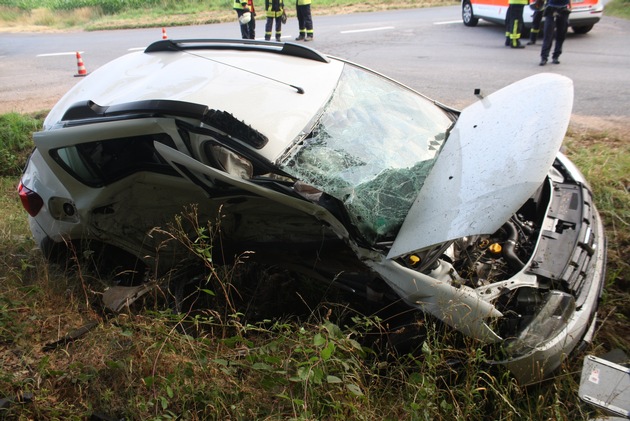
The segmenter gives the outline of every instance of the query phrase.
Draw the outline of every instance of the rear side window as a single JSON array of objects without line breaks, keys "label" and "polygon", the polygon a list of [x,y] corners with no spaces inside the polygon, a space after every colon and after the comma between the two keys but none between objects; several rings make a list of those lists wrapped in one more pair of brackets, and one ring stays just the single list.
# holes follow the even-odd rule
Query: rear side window
[{"label": "rear side window", "polygon": [[169,135],[162,133],[137,136],[95,141],[57,149],[51,151],[53,158],[73,176],[86,185],[98,187],[110,184],[136,172],[149,171],[172,175],[177,175],[174,169],[158,155],[153,146],[155,140],[175,149],[175,144]]}]

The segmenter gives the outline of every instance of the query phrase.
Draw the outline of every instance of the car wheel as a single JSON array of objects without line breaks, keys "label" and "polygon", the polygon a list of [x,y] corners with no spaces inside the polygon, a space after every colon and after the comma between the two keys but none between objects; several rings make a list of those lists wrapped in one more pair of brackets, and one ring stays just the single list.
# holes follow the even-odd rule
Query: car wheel
[{"label": "car wheel", "polygon": [[469,0],[465,0],[462,4],[462,18],[464,25],[472,27],[477,26],[479,19],[474,16],[472,6]]},{"label": "car wheel", "polygon": [[51,263],[58,265],[66,270],[73,268],[84,269],[94,276],[104,279],[116,280],[117,285],[124,286],[134,286],[144,282],[147,269],[146,264],[136,257],[121,249],[98,241],[82,240],[74,240],[66,242],[55,242],[46,236],[40,245],[44,257]]},{"label": "car wheel", "polygon": [[587,25],[585,26],[573,26],[572,28],[574,33],[579,34],[585,34],[589,32],[593,27],[595,25]]}]

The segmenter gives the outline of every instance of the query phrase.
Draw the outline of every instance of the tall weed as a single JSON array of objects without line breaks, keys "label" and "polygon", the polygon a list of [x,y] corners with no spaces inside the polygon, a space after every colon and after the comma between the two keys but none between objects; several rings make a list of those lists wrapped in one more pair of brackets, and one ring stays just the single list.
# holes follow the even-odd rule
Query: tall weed
[{"label": "tall weed", "polygon": [[27,158],[33,147],[33,143],[31,137],[32,132],[36,131],[41,128],[42,121],[42,116],[23,115],[18,113],[10,113],[0,115],[0,176],[16,176],[20,174],[26,163]]}]

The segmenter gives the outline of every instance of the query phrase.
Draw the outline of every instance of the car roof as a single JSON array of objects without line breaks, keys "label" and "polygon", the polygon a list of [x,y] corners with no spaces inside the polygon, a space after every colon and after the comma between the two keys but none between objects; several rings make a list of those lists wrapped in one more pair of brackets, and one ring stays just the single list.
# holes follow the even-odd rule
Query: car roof
[{"label": "car roof", "polygon": [[92,102],[102,107],[149,100],[163,100],[187,102],[230,113],[268,138],[267,144],[257,152],[271,161],[275,160],[304,130],[327,102],[335,88],[344,65],[342,61],[329,58],[309,48],[295,44],[241,40],[167,40],[154,43],[141,52],[130,53],[108,63],[94,71],[69,91],[52,109],[43,126],[49,129],[61,122],[66,112],[76,104]]}]

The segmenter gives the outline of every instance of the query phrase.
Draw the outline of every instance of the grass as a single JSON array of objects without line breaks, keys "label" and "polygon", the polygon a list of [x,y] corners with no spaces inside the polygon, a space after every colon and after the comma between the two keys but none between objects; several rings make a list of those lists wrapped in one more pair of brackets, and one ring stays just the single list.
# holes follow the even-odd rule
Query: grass
[{"label": "grass", "polygon": [[628,324],[630,317],[630,309],[627,304],[630,300],[630,276],[630,193],[630,139],[599,132],[574,132],[569,134],[567,144],[567,154],[581,170],[593,188],[596,204],[605,224],[608,243],[607,280],[604,297],[605,305],[599,316],[605,319],[604,327],[599,334],[599,341],[607,349],[621,348],[627,350],[630,331]]},{"label": "grass", "polygon": [[[239,306],[226,307],[237,285],[219,285],[245,264],[217,274],[195,297],[214,304],[192,314],[173,312],[168,289],[156,289],[128,312],[116,315],[104,312],[99,298],[108,280],[91,278],[87,271],[68,271],[45,263],[34,245],[15,189],[30,132],[41,126],[42,115],[0,115],[0,132],[9,133],[0,150],[4,155],[22,157],[3,169],[5,175],[0,180],[0,277],[3,287],[0,297],[0,396],[13,400],[3,414],[9,419],[86,419],[93,415],[130,419],[350,419],[505,420],[538,419],[571,420],[592,418],[597,412],[577,397],[581,359],[569,359],[552,380],[525,389],[501,373],[484,366],[484,351],[473,344],[455,345],[455,338],[443,336],[441,327],[426,323],[427,337],[419,357],[376,352],[385,321],[365,316],[338,297],[322,296],[307,304],[303,317],[266,317],[250,323]],[[628,353],[628,264],[630,260],[629,197],[630,139],[589,131],[570,131],[565,142],[566,152],[592,183],[597,205],[605,221],[609,244],[606,296],[598,314],[604,321],[589,352],[599,355],[618,346]],[[87,325],[84,333],[75,340],[53,344],[69,333]],[[185,245],[204,256],[211,243],[189,243]],[[278,291],[295,290],[271,283],[270,294],[279,299]],[[263,287],[271,278],[259,273],[258,280]],[[302,291],[301,297],[314,296],[312,291]],[[286,300],[297,300],[288,291]]]},{"label": "grass", "polygon": [[2,139],[4,147],[0,149],[0,176],[10,176],[20,172],[24,166],[27,156],[33,148],[30,133],[36,130],[40,125],[40,115],[28,116],[24,116],[14,113],[0,115],[0,139]]},{"label": "grass", "polygon": [[[240,307],[227,308],[232,285],[216,284],[231,277],[231,272],[217,274],[207,286],[198,291],[196,297],[218,305],[185,317],[169,309],[173,302],[168,290],[156,288],[128,312],[116,315],[104,312],[100,303],[107,280],[92,278],[86,270],[69,271],[45,263],[31,238],[26,215],[15,192],[20,172],[32,147],[30,133],[42,125],[43,114],[24,115],[15,113],[0,115],[0,284],[0,397],[11,401],[0,410],[0,418],[49,420],[56,419],[123,418],[132,420],[205,419],[321,419],[506,420],[539,419],[568,420],[595,418],[598,412],[577,397],[581,365],[579,357],[568,360],[552,380],[526,389],[485,366],[483,350],[469,343],[459,347],[436,326],[425,324],[428,337],[418,357],[375,352],[380,345],[378,332],[385,328],[385,321],[365,316],[338,297],[317,296],[305,290],[301,297],[315,297],[311,302],[295,297],[285,285],[272,284],[269,293],[277,299],[279,290],[306,309],[302,318],[283,316],[248,322]],[[630,242],[630,138],[589,130],[569,132],[565,141],[566,152],[591,182],[597,206],[604,220],[608,239],[608,268],[605,295],[599,313],[601,322],[595,342],[587,352],[600,355],[616,347],[630,354],[628,321]],[[152,26],[233,20],[233,13],[228,2],[160,2],[147,20],[144,13],[131,9],[108,13],[115,1],[71,2],[0,0],[0,21],[5,25],[38,25],[47,28],[82,28],[131,27],[135,21]],[[456,3],[320,1],[314,8],[315,14]],[[615,0],[607,5],[607,14],[627,12],[627,1]],[[67,333],[86,327],[75,340],[54,344]],[[270,280],[265,273],[257,277],[262,286]],[[295,279],[297,291],[305,286]],[[202,254],[211,244],[201,245]],[[238,272],[246,264],[231,269]]]},{"label": "grass", "polygon": [[[4,26],[16,30],[21,27],[31,30],[74,29],[94,30],[189,25],[230,22],[236,19],[231,0],[212,0],[208,1],[194,0],[181,1],[171,0],[137,0],[133,1],[107,0],[102,1],[88,0],[70,0],[66,1],[52,0],[35,1],[21,0],[0,0],[0,23]],[[313,14],[318,15],[405,8],[428,7],[458,4],[456,0],[411,0],[403,2],[387,0],[319,0],[313,8]],[[295,17],[295,8],[292,2],[286,2],[287,14]],[[256,0],[255,5],[261,12],[264,8],[264,3],[260,0]]]},{"label": "grass", "polygon": [[[159,27],[206,24],[228,22],[235,20],[231,0],[212,0],[208,1],[194,0],[133,0],[129,1],[109,0],[0,0],[0,25],[12,30],[59,30],[72,29],[95,30],[120,29],[147,27]],[[404,2],[389,0],[318,0],[313,7],[313,15],[325,15],[377,11],[378,10],[442,6],[459,4],[459,0],[409,0]],[[612,0],[606,4],[606,15],[630,19],[630,0]],[[291,17],[295,16],[294,5],[290,1],[286,3],[287,14]],[[258,0],[254,3],[260,11],[264,8],[262,1]]]},{"label": "grass", "polygon": [[[607,231],[610,243],[607,251],[612,258],[608,267],[609,282],[615,280],[630,281],[623,277],[630,272],[630,260],[623,256],[630,256],[630,232],[627,227],[630,220],[630,204],[628,192],[630,185],[630,143],[628,139],[624,139],[604,133],[573,133],[567,145],[567,153],[584,174],[595,192],[598,207],[600,212],[607,222]],[[629,286],[625,283],[619,287],[625,288]]]},{"label": "grass", "polygon": [[615,0],[606,4],[606,9],[605,13],[610,16],[614,16],[626,19],[630,19],[630,0]]},{"label": "grass", "polygon": [[[122,29],[148,27],[166,27],[230,22],[235,19],[231,0],[212,0],[208,1],[194,0],[179,1],[173,0],[135,0],[131,1],[109,0],[98,1],[94,0],[41,0],[0,0],[0,25],[11,30],[26,30],[35,31],[81,29],[90,31],[95,30]],[[409,0],[404,2],[388,0],[318,0],[313,7],[313,15],[325,15],[364,12],[392,9],[430,7],[460,4],[458,0]],[[629,0],[612,0],[606,4],[606,15],[630,19]],[[291,17],[296,16],[292,2],[286,2],[287,14]],[[260,11],[264,7],[261,0],[256,0],[255,5]]]},{"label": "grass", "polygon": [[[90,30],[124,29],[146,27],[166,27],[230,22],[234,20],[231,0],[212,0],[208,1],[194,0],[135,0],[131,1],[111,0],[0,0],[0,26],[13,30],[24,29],[34,31],[77,29]],[[404,2],[389,0],[318,0],[313,7],[313,15],[325,15],[374,11],[390,9],[433,7],[459,4],[459,0],[409,0]],[[606,15],[630,19],[629,0],[612,0],[606,4]],[[292,2],[286,2],[287,12],[290,17],[296,16]],[[264,8],[262,1],[258,0],[254,3],[260,11]]]}]

